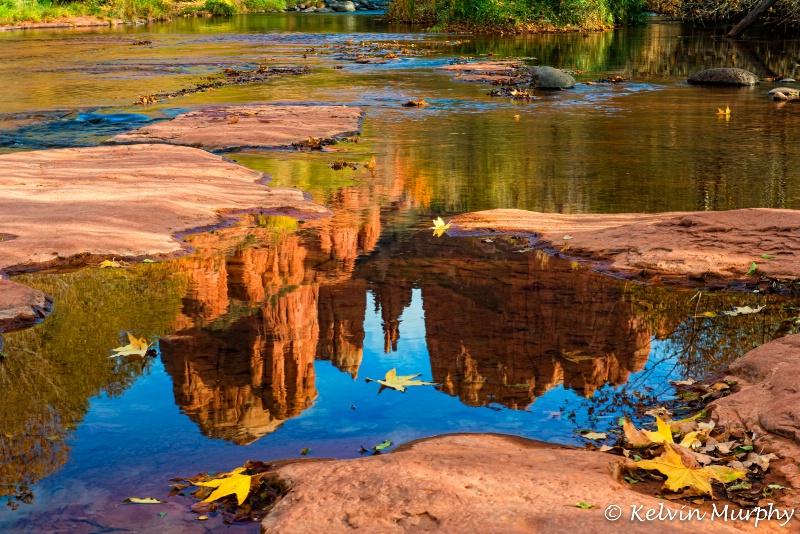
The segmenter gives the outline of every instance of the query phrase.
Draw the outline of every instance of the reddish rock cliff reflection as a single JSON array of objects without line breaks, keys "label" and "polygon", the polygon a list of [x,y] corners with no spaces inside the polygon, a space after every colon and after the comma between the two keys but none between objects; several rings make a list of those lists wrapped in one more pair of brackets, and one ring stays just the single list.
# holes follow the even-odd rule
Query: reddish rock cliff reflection
[{"label": "reddish rock cliff reflection", "polygon": [[[276,429],[282,421],[300,414],[316,399],[314,360],[327,360],[356,379],[364,353],[364,327],[368,290],[372,293],[384,330],[384,352],[402,350],[400,316],[411,303],[413,288],[421,288],[433,378],[446,393],[473,407],[495,403],[522,410],[549,389],[562,385],[587,396],[606,384],[620,385],[647,362],[651,332],[625,300],[621,282],[538,252],[513,253],[511,242],[485,243],[478,239],[431,238],[427,233],[416,233],[379,250],[380,211],[356,209],[352,205],[334,218],[300,224],[281,219],[254,217],[248,225],[196,236],[193,244],[203,252],[178,261],[191,282],[174,335],[162,340],[163,360],[173,378],[176,401],[207,435],[246,444]],[[358,204],[352,197],[338,202]]]},{"label": "reddish rock cliff reflection", "polygon": [[[551,388],[562,385],[588,397],[605,384],[619,385],[625,383],[631,373],[641,370],[648,359],[651,335],[649,327],[637,319],[630,304],[624,300],[622,285],[616,280],[541,253],[502,252],[498,243],[484,243],[477,239],[450,239],[439,241],[420,237],[397,257],[375,260],[392,262],[392,269],[363,269],[366,276],[371,272],[389,273],[376,290],[380,303],[387,302],[383,295],[393,295],[394,301],[401,299],[408,281],[416,279],[422,291],[427,343],[434,381],[442,384],[442,390],[472,407],[497,403],[515,409],[523,409]],[[383,316],[387,342],[393,341],[392,318]]]}]

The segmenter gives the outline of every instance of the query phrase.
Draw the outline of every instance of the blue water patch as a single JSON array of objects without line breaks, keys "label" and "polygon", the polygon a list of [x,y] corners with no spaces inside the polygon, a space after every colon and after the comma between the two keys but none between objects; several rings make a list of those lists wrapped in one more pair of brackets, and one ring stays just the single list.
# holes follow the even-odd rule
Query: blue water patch
[{"label": "blue water patch", "polygon": [[115,113],[77,112],[62,116],[50,121],[32,124],[13,130],[0,131],[0,149],[31,150],[74,147],[96,146],[112,136],[141,127],[155,119],[148,115],[133,113]]}]

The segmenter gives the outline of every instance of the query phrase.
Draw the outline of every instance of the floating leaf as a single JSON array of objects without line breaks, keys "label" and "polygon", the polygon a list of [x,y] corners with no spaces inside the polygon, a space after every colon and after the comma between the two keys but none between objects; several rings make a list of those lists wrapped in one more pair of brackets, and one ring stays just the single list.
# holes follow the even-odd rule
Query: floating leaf
[{"label": "floating leaf", "polygon": [[447,223],[445,224],[444,220],[440,217],[439,217],[431,222],[435,225],[429,228],[435,231],[434,232],[433,235],[437,237],[441,237],[447,229],[449,229],[452,223]]},{"label": "floating leaf", "polygon": [[135,497],[131,497],[124,500],[123,502],[129,503],[140,504],[162,504],[168,501],[164,501],[154,498],[150,497],[142,498]]},{"label": "floating leaf", "polygon": [[129,343],[128,345],[119,347],[112,349],[115,353],[108,357],[110,358],[122,356],[137,356],[144,357],[149,349],[149,345],[144,337],[137,339],[130,333],[128,333]]},{"label": "floating leaf", "polygon": [[575,506],[584,509],[590,509],[595,506],[594,505],[583,502],[579,502],[575,503]]},{"label": "floating leaf", "polygon": [[308,447],[306,447],[300,450],[300,454],[304,456],[308,455],[311,451],[310,450]]},{"label": "floating leaf", "polygon": [[729,107],[727,105],[724,111],[720,108],[718,108],[718,110],[717,115],[729,116],[731,113],[731,111]]},{"label": "floating leaf", "polygon": [[571,235],[567,234],[563,236],[563,240],[565,240],[565,241],[573,239],[573,237]]},{"label": "floating leaf", "polygon": [[749,275],[754,275],[757,271],[757,266],[756,262],[752,262],[749,269],[746,274]]},{"label": "floating leaf", "polygon": [[167,514],[167,512],[165,512],[161,511],[163,512],[158,512],[158,515],[161,517],[165,517]]},{"label": "floating leaf", "polygon": [[723,311],[722,313],[729,316],[734,316],[754,314],[759,312],[765,308],[765,305],[755,307],[754,309],[749,306],[739,307],[734,307],[734,310],[728,311]]},{"label": "floating leaf", "polygon": [[392,442],[388,440],[384,440],[383,442],[373,447],[375,451],[381,451],[391,446]]},{"label": "floating leaf", "polygon": [[398,376],[396,373],[396,369],[390,369],[382,380],[374,380],[370,378],[364,379],[368,382],[375,381],[382,385],[382,388],[389,388],[404,392],[407,386],[434,385],[438,385],[434,383],[417,380],[415,378],[422,375],[418,374],[402,376]]},{"label": "floating leaf", "polygon": [[607,434],[605,433],[589,431],[584,432],[586,433],[581,433],[581,436],[587,439],[592,440],[603,440],[607,438]]},{"label": "floating leaf", "polygon": [[247,468],[241,467],[234,470],[225,477],[204,482],[193,482],[193,485],[216,488],[203,502],[211,502],[232,494],[236,494],[238,504],[242,505],[247,498],[250,491],[252,476],[242,474]]}]

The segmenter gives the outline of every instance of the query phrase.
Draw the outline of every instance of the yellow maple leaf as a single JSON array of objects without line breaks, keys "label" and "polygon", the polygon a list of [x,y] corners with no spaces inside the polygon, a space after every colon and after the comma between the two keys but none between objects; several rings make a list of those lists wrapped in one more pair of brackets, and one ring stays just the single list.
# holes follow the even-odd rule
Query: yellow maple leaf
[{"label": "yellow maple leaf", "polygon": [[693,466],[691,460],[688,466],[674,443],[666,443],[664,455],[651,460],[641,460],[635,463],[638,467],[648,470],[656,470],[668,477],[662,486],[665,488],[677,492],[687,487],[700,493],[713,496],[710,480],[715,477],[712,471],[705,468],[698,468]]},{"label": "yellow maple leaf", "polygon": [[407,386],[430,385],[436,385],[435,383],[422,381],[415,378],[421,375],[419,374],[398,376],[395,369],[390,369],[382,380],[374,380],[370,378],[366,378],[366,382],[375,381],[382,385],[382,388],[389,388],[404,392]]},{"label": "yellow maple leaf", "polygon": [[665,423],[660,417],[656,416],[657,427],[657,431],[643,431],[646,436],[654,443],[674,443],[670,426]]},{"label": "yellow maple leaf", "polygon": [[443,235],[446,230],[450,228],[451,223],[447,223],[445,224],[444,220],[440,217],[439,217],[431,222],[435,225],[429,228],[434,230],[433,236],[434,235],[440,238],[442,234]]},{"label": "yellow maple leaf", "polygon": [[251,486],[252,476],[242,474],[247,468],[241,467],[234,470],[225,477],[204,482],[194,482],[193,485],[216,488],[203,502],[210,502],[232,494],[236,494],[238,504],[242,505],[247,498],[249,494]]},{"label": "yellow maple leaf", "polygon": [[374,170],[376,163],[375,156],[372,156],[370,160],[365,167],[369,170],[371,171]]},{"label": "yellow maple leaf", "polygon": [[145,336],[138,339],[128,332],[129,345],[118,347],[114,349],[115,353],[108,358],[132,355],[143,357],[145,356],[150,345],[146,341]]},{"label": "yellow maple leaf", "polygon": [[652,444],[652,440],[648,437],[644,431],[637,429],[629,418],[625,416],[625,421],[623,425],[623,430],[626,438],[632,447],[645,447]]},{"label": "yellow maple leaf", "polygon": [[100,268],[120,268],[124,266],[123,262],[115,261],[117,260],[113,259],[111,260],[105,260],[100,264]]}]

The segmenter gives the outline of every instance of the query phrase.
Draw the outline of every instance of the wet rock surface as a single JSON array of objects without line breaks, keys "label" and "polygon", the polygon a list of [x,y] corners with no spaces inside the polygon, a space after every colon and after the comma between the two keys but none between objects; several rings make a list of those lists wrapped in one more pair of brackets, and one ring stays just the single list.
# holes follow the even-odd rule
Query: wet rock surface
[{"label": "wet rock surface", "polygon": [[53,310],[53,299],[41,292],[27,286],[6,280],[0,279],[0,332],[32,326],[45,318]]},{"label": "wet rock surface", "polygon": [[743,69],[735,68],[717,68],[715,69],[709,69],[698,72],[692,75],[688,79],[688,83],[698,85],[718,85],[741,86],[751,86],[759,83],[758,77],[754,74]]},{"label": "wet rock surface", "polygon": [[237,212],[250,211],[302,215],[305,219],[330,215],[329,210],[306,199],[303,193],[295,189],[269,188],[261,184],[263,175],[206,152],[192,148],[144,144],[129,146],[50,150],[0,155],[0,212],[5,215],[0,223],[0,234],[15,235],[14,239],[0,240],[0,270],[63,263],[76,256],[131,257],[175,254],[186,247],[173,236],[182,232],[219,224]]},{"label": "wet rock surface", "polygon": [[251,147],[265,148],[290,146],[294,143],[308,142],[309,137],[324,140],[358,133],[362,112],[360,108],[341,106],[218,106],[179,115],[173,120],[160,122],[129,132],[115,136],[109,140],[108,144],[151,143],[164,143],[196,147],[208,150],[229,150]]},{"label": "wet rock surface", "polygon": [[[631,505],[679,510],[683,506],[634,492],[627,483],[617,481],[612,474],[623,460],[613,456],[509,436],[490,434],[453,434],[410,443],[389,454],[349,460],[294,463],[279,469],[280,475],[293,484],[292,491],[278,503],[262,524],[262,532],[338,533],[358,529],[367,532],[459,532],[510,533],[554,532],[558,529],[569,529],[596,534],[619,532],[621,523],[626,531],[634,533],[659,533],[692,532],[713,527],[714,532],[741,532],[733,523],[684,521],[658,521],[638,523],[629,521]],[[603,510],[614,504],[621,506],[624,514],[619,522],[606,520]],[[585,511],[575,506],[577,502],[592,503],[593,507]],[[759,531],[771,532],[773,525],[761,523]]]},{"label": "wet rock surface", "polygon": [[[791,335],[765,344],[749,352],[728,369],[729,378],[738,382],[736,391],[731,395],[718,400],[710,405],[714,419],[725,426],[733,436],[740,436],[746,431],[755,432],[756,438],[754,444],[787,460],[774,466],[796,487],[800,487],[800,389],[797,379],[800,374],[800,335]],[[793,496],[795,505],[800,505],[800,498]]]},{"label": "wet rock surface", "polygon": [[[747,274],[755,261],[757,265],[757,274],[777,278],[796,278],[800,276],[800,213],[793,210],[755,208],[716,212],[680,212],[653,214],[564,215],[502,209],[464,214],[453,218],[454,234],[488,234],[500,232],[535,233],[539,239],[568,257],[589,259],[608,272],[634,277],[644,273],[648,276],[659,275],[664,278],[693,279],[707,283],[714,278],[725,280],[744,280],[758,278]],[[762,255],[773,256],[765,260]]]},{"label": "wet rock surface", "polygon": [[576,83],[575,79],[570,75],[562,70],[547,66],[531,67],[531,86],[541,89],[562,89],[574,87]]}]

